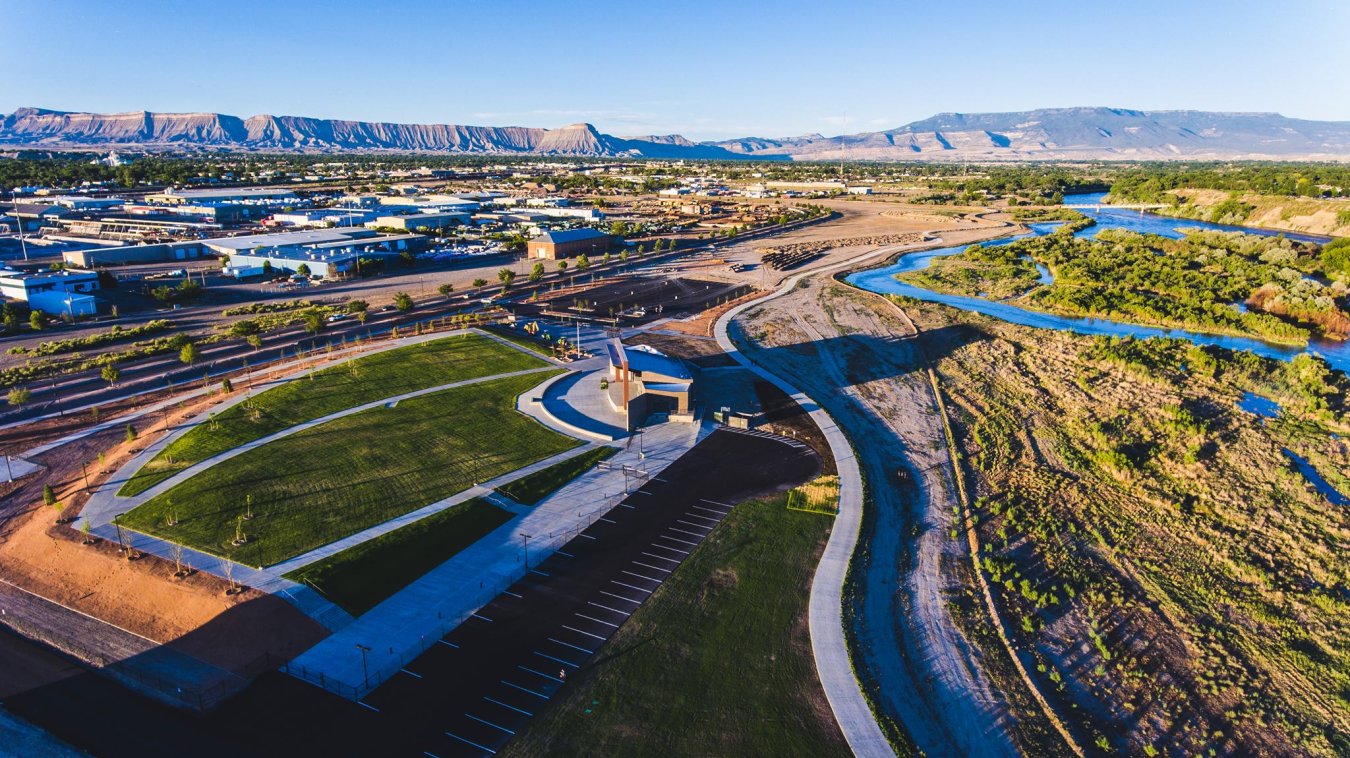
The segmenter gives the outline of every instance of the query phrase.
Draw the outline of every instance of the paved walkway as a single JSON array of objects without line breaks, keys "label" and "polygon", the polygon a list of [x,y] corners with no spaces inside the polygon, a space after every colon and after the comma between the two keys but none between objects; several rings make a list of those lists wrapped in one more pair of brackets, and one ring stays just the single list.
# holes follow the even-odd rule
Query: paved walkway
[{"label": "paved walkway", "polygon": [[[334,689],[361,696],[397,672],[423,650],[484,605],[525,573],[528,537],[528,564],[535,565],[619,503],[629,482],[634,489],[640,484],[632,473],[625,474],[624,467],[645,471],[647,476],[656,475],[714,429],[712,424],[665,423],[643,430],[640,454],[638,442],[629,443],[603,466],[594,468],[467,548],[291,662],[289,670],[311,681],[340,682]],[[359,645],[367,648],[364,666]]]},{"label": "paved walkway", "polygon": [[855,755],[864,758],[876,756],[893,758],[895,754],[875,718],[854,673],[844,633],[842,610],[844,584],[851,559],[859,538],[862,518],[863,488],[859,467],[850,442],[828,413],[813,400],[742,354],[729,336],[730,323],[742,312],[788,293],[804,277],[823,274],[895,252],[899,247],[889,246],[841,263],[804,272],[785,280],[776,292],[766,297],[734,307],[718,319],[715,325],[716,339],[723,350],[739,363],[755,372],[789,395],[806,411],[821,430],[836,462],[841,485],[839,511],[813,580],[809,605],[809,625],[818,674],[835,717]]},{"label": "paved walkway", "polygon": [[609,374],[607,358],[597,357],[575,362],[569,366],[569,373],[541,384],[520,396],[516,408],[546,425],[572,435],[605,442],[622,439],[628,436],[626,414],[614,409],[608,400],[606,391],[600,388],[600,381]]},{"label": "paved walkway", "polygon": [[[503,377],[553,370],[550,366],[453,383],[380,400],[304,423],[228,451],[189,468],[135,497],[118,497],[116,493],[127,479],[165,447],[198,425],[208,422],[211,415],[243,402],[256,392],[241,394],[200,414],[179,426],[133,457],[95,491],[72,526],[80,530],[88,520],[91,533],[108,540],[117,540],[120,532],[113,522],[117,515],[126,512],[203,470],[251,449],[321,423],[409,397]],[[352,616],[310,588],[284,578],[274,567],[258,569],[189,548],[183,548],[183,558],[195,569],[235,581],[263,592],[279,595],[332,631],[352,623]],[[176,546],[172,543],[123,528],[120,533],[122,539],[131,542],[137,550],[172,561]],[[420,343],[469,333],[466,329],[409,337],[363,352],[363,356]],[[258,385],[255,391],[259,392],[302,378],[315,371],[341,364],[346,360],[344,356],[321,362],[279,379]],[[48,444],[47,449],[95,431],[87,430]],[[439,505],[443,508],[455,504],[442,501],[419,511]],[[382,532],[367,530],[367,539]],[[125,424],[125,416],[110,424]],[[348,546],[358,543],[347,538],[343,543]],[[140,412],[157,411],[158,405]],[[516,349],[524,349],[492,338]],[[504,484],[513,474],[501,479]]]}]

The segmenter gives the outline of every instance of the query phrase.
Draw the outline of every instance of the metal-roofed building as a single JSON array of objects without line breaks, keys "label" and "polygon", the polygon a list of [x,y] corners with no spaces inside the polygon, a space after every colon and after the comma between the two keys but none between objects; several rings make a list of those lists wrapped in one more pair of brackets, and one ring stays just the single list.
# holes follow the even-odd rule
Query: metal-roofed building
[{"label": "metal-roofed building", "polygon": [[627,346],[616,339],[606,345],[609,363],[609,377],[608,396],[611,406],[627,415],[629,427],[634,427],[653,414],[669,413],[671,420],[693,420],[690,405],[693,377],[685,363],[646,345]]},{"label": "metal-roofed building", "polygon": [[528,257],[533,258],[556,260],[585,254],[589,256],[602,255],[610,250],[613,244],[613,236],[596,230],[590,228],[561,231],[551,231],[534,238],[527,243]]}]

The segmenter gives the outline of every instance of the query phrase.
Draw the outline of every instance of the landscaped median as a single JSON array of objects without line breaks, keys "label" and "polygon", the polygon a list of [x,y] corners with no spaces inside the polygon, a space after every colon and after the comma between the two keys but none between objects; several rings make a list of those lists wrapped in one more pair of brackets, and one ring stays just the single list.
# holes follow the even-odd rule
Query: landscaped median
[{"label": "landscaped median", "polygon": [[547,371],[483,381],[403,400],[392,407],[380,406],[323,423],[242,453],[204,471],[158,495],[121,518],[123,526],[252,566],[272,565],[428,505],[471,487],[583,444],[551,430],[515,409],[516,396],[553,374]]},{"label": "landscaped median", "polygon": [[285,578],[309,585],[354,616],[359,616],[438,566],[512,518],[511,513],[476,498],[436,513],[288,573]]},{"label": "landscaped median", "polygon": [[535,505],[591,468],[606,460],[618,452],[617,448],[602,446],[579,454],[574,457],[527,475],[496,488],[497,492],[521,504],[531,506]]},{"label": "landscaped median", "polygon": [[367,355],[313,373],[274,388],[222,411],[217,417],[195,427],[163,449],[124,484],[118,494],[123,497],[135,497],[189,467],[248,442],[262,438],[301,423],[380,399],[450,383],[547,366],[542,360],[477,334],[462,334]]}]

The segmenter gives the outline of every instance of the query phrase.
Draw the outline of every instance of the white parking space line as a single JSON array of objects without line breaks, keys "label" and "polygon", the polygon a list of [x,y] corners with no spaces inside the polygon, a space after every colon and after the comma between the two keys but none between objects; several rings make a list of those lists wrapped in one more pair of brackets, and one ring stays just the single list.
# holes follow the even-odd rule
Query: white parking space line
[{"label": "white parking space line", "polygon": [[730,509],[735,507],[732,505],[700,498],[700,502],[708,503]]},{"label": "white parking space line", "polygon": [[[673,527],[669,527],[669,530],[682,533],[693,536],[700,537],[706,536],[705,535]],[[688,543],[691,544],[698,544],[696,543]]]},{"label": "white parking space line", "polygon": [[650,577],[625,570],[621,570],[621,573],[623,573],[660,584],[662,580]]},{"label": "white parking space line", "polygon": [[476,613],[471,616],[485,621],[492,622],[492,619],[485,617]]},{"label": "white parking space line", "polygon": [[[676,542],[693,546],[697,546],[698,543],[662,535],[660,539],[665,539]],[[702,536],[700,535],[693,535],[696,536]]]},{"label": "white parking space line", "polygon": [[676,559],[673,559],[661,556],[644,551],[643,550],[642,554],[653,558],[670,562],[678,564],[680,561]]},{"label": "white parking space line", "polygon": [[610,519],[604,517],[600,517],[598,520],[613,524],[617,524],[617,522]]},{"label": "white parking space line", "polygon": [[358,700],[357,702],[361,705],[375,712],[379,712],[379,709],[373,707],[363,702]]},{"label": "white parking space line", "polygon": [[464,715],[469,718],[494,728],[514,736],[515,732],[511,730],[470,714],[466,712]]},{"label": "white parking space line", "polygon": [[573,649],[589,654],[593,654],[594,651],[564,642],[558,640],[554,638],[548,638],[548,641]]},{"label": "white parking space line", "polygon": [[676,519],[677,523],[681,523],[694,528],[700,528],[711,531],[711,527],[709,527],[680,519]]},{"label": "white parking space line", "polygon": [[569,558],[576,557],[573,555],[560,550],[555,550],[555,553]]},{"label": "white parking space line", "polygon": [[588,538],[596,541],[597,538],[593,536],[585,534],[581,534],[578,536]]},{"label": "white parking space line", "polygon": [[459,646],[453,643],[443,640],[437,640],[438,643],[449,646],[456,649],[459,649]]},{"label": "white parking space line", "polygon": [[686,513],[685,515],[690,518],[696,518],[707,521],[713,522],[714,524],[719,523],[720,520],[691,513]]},{"label": "white parking space line", "polygon": [[533,716],[533,713],[514,707],[488,697],[484,697],[483,699],[489,702],[522,714],[529,716]]},{"label": "white parking space line", "polygon": [[582,631],[566,625],[562,625],[562,628],[590,637],[604,641],[607,638],[587,632]]},{"label": "white parking space line", "polygon": [[631,562],[636,565],[641,566],[652,569],[668,573],[672,570],[654,566],[650,564],[643,563],[635,560]]},{"label": "white parking space line", "polygon": [[[677,548],[670,547],[653,543],[652,546],[654,548],[667,550],[685,555],[690,555],[689,551],[684,550]],[[670,539],[662,537],[661,539]]]},{"label": "white parking space line", "polygon": [[719,514],[723,516],[727,515],[727,513],[722,511],[703,507],[702,506],[692,505],[691,507],[696,509]]},{"label": "white parking space line", "polygon": [[512,592],[508,590],[503,590],[503,593],[517,598],[519,599],[523,599],[523,596]]},{"label": "white parking space line", "polygon": [[483,750],[492,755],[496,754],[497,752],[447,731],[446,735],[477,748]]},{"label": "white parking space line", "polygon": [[546,577],[550,577],[550,575],[546,573],[534,569],[530,569],[531,573],[539,574],[540,575]]},{"label": "white parking space line", "polygon": [[410,671],[405,668],[401,668],[400,671],[415,677],[415,678],[422,679],[422,676]]},{"label": "white parking space line", "polygon": [[588,601],[588,605],[590,605],[623,615],[626,617],[629,615],[628,612],[623,611],[599,604],[594,602]]},{"label": "white parking space line", "polygon": [[527,693],[534,695],[543,699],[548,700],[549,696],[512,683],[505,680],[501,680],[501,683]]},{"label": "white parking space line", "polygon": [[632,509],[636,509],[636,506],[631,505],[624,503],[617,504],[621,507]]},{"label": "white parking space line", "polygon": [[560,683],[564,682],[561,678],[555,677],[529,668],[522,665],[518,665],[519,669],[556,682]]},{"label": "white parking space line", "polygon": [[579,664],[572,663],[568,661],[545,654],[538,651],[534,651],[535,654],[570,667],[579,668]]},{"label": "white parking space line", "polygon": [[612,593],[605,591],[600,591],[602,594],[632,603],[636,605],[641,605],[642,600],[635,600],[628,598]]},{"label": "white parking space line", "polygon": [[611,580],[612,583],[646,593],[647,594],[651,594],[651,591],[649,590],[632,585],[623,583],[616,580]]},{"label": "white parking space line", "polygon": [[603,624],[617,629],[620,625],[604,621],[577,612],[573,614],[584,619],[590,620],[594,622]]}]

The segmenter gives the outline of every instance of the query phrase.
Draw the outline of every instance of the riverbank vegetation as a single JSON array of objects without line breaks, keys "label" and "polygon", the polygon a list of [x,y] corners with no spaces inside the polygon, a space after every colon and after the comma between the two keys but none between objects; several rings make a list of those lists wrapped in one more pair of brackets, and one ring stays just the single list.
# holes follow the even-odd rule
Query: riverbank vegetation
[{"label": "riverbank vegetation", "polygon": [[[1060,315],[1110,318],[1131,323],[1257,337],[1272,341],[1300,343],[1315,335],[1344,339],[1350,332],[1346,279],[1324,283],[1326,258],[1315,244],[1296,242],[1284,238],[1199,230],[1180,240],[1113,229],[1100,232],[1094,239],[1076,238],[1065,232],[1031,238],[996,247],[972,246],[959,255],[937,260],[928,269],[900,276],[903,281],[940,292],[1000,299],[1022,295],[1019,305]],[[1039,287],[1034,262],[1044,266],[1055,275],[1051,284]],[[1333,264],[1339,266],[1339,250],[1333,249]]]},{"label": "riverbank vegetation", "polygon": [[[925,336],[954,425],[960,461],[971,484],[981,563],[1003,620],[1033,677],[1090,755],[1347,755],[1350,731],[1350,571],[1342,557],[1350,543],[1350,518],[1306,480],[1285,451],[1295,452],[1342,493],[1350,492],[1350,448],[1342,438],[1350,428],[1347,378],[1308,354],[1288,363],[1177,340],[1096,338],[1019,326],[906,299],[901,304]],[[1246,392],[1257,392],[1282,404],[1279,418],[1264,419],[1235,407]]]}]

